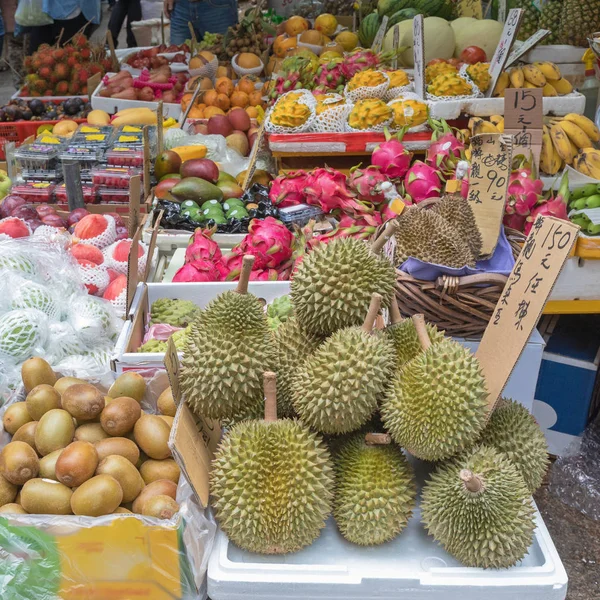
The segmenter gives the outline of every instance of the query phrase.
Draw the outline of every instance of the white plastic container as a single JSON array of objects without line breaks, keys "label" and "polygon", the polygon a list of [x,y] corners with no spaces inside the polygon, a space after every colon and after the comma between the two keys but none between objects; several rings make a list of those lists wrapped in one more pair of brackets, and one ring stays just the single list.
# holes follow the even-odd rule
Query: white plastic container
[{"label": "white plastic container", "polygon": [[[168,230],[160,229],[156,239],[156,245],[162,252],[170,252],[179,248],[186,248],[193,233],[179,230]],[[246,234],[230,234],[216,233],[211,237],[219,246],[222,251],[228,251],[243,240]],[[149,243],[152,233],[152,228],[147,228],[143,230],[143,241]]]}]

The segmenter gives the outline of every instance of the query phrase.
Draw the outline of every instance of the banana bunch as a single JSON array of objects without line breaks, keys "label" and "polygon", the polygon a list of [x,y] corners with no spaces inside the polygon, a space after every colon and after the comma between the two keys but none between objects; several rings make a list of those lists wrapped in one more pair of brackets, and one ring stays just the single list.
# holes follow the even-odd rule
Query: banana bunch
[{"label": "banana bunch", "polygon": [[489,120],[485,120],[479,117],[471,117],[468,124],[469,132],[473,135],[488,133],[496,134],[504,132],[504,117],[501,115],[492,115]]},{"label": "banana bunch", "polygon": [[549,175],[555,175],[567,164],[579,171],[595,179],[600,179],[600,151],[594,148],[594,143],[600,141],[600,132],[593,122],[583,115],[571,113],[563,117],[545,119],[540,160],[540,170]]},{"label": "banana bunch", "polygon": [[498,79],[494,92],[494,97],[503,97],[505,89],[512,88],[542,88],[544,97],[552,97],[565,95],[573,92],[573,87],[569,81],[563,78],[559,69],[554,63],[546,61],[513,67],[502,73]]},{"label": "banana bunch", "polygon": [[[600,184],[591,183],[576,189],[571,192],[569,200],[569,211],[583,211],[586,209],[600,208]],[[583,212],[578,212],[569,216],[570,220],[580,226],[583,233],[590,235],[600,235],[600,225],[594,225],[587,215]]]}]

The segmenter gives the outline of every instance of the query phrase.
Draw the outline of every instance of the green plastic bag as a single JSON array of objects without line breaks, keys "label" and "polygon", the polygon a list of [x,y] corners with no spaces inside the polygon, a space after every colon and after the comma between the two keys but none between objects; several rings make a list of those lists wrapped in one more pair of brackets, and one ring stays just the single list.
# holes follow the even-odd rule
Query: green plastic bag
[{"label": "green plastic bag", "polygon": [[49,15],[43,12],[42,7],[42,0],[19,0],[18,6],[15,15],[15,20],[18,25],[25,27],[32,27],[52,24],[53,20]]}]

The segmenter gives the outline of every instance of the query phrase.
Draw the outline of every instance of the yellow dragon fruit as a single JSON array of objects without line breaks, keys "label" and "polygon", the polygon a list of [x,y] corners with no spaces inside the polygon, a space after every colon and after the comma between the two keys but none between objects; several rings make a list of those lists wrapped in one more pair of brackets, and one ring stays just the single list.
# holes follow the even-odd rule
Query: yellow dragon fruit
[{"label": "yellow dragon fruit", "polygon": [[455,73],[444,73],[436,77],[427,88],[427,91],[434,96],[443,97],[452,97],[472,94],[473,88],[467,81],[460,77]]},{"label": "yellow dragon fruit", "polygon": [[348,83],[348,90],[351,91],[363,87],[375,87],[386,82],[386,78],[382,72],[371,69],[367,69],[358,73],[352,77]]},{"label": "yellow dragon fruit", "polygon": [[272,124],[278,126],[292,128],[298,127],[304,124],[309,118],[311,114],[310,108],[306,105],[298,102],[278,102],[272,110],[270,119]]},{"label": "yellow dragon fruit", "polygon": [[458,73],[458,69],[453,65],[449,63],[445,62],[438,62],[430,65],[426,67],[425,72],[426,83],[430,83],[439,75],[447,73]]},{"label": "yellow dragon fruit", "polygon": [[468,66],[466,70],[467,74],[479,89],[482,92],[486,92],[489,88],[491,81],[491,77],[489,73],[489,63],[479,62]]},{"label": "yellow dragon fruit", "polygon": [[376,126],[388,122],[392,117],[392,109],[386,103],[379,99],[365,99],[357,102],[352,109],[348,118],[349,126],[355,129],[362,130],[370,129]]},{"label": "yellow dragon fruit", "polygon": [[393,112],[393,124],[395,128],[409,127],[409,128],[418,126],[426,122],[428,117],[428,108],[426,103],[413,99],[402,99],[391,103],[390,106]]},{"label": "yellow dragon fruit", "polygon": [[397,70],[393,71],[386,72],[390,80],[389,88],[401,87],[405,86],[409,84],[409,80],[408,76],[406,72],[402,70]]},{"label": "yellow dragon fruit", "polygon": [[319,115],[331,108],[335,106],[343,105],[345,102],[344,98],[339,95],[340,94],[331,93],[329,94],[315,94],[315,98],[317,101],[316,110],[316,114]]}]

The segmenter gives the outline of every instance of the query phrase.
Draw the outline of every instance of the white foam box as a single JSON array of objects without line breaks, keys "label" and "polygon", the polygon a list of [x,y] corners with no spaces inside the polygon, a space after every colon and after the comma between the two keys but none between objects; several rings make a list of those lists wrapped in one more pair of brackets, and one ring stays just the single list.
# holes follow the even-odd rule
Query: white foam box
[{"label": "white foam box", "polygon": [[[243,551],[231,543],[222,531],[218,531],[208,565],[208,594],[211,600],[367,600],[371,599],[386,600],[564,600],[567,592],[567,575],[540,513],[536,514],[537,526],[533,543],[526,557],[514,567],[502,570],[470,568],[464,566],[441,548],[426,532],[420,521],[420,511],[417,507],[407,527],[396,539],[377,547],[361,547],[346,541],[338,531],[333,518],[329,519],[319,538],[310,546],[296,553],[282,556],[266,556]],[[423,463],[416,461],[416,470],[421,484],[427,471]]]},{"label": "white foam box", "polygon": [[589,259],[585,259],[577,257],[572,257],[567,260],[552,291],[549,301],[584,300],[600,300],[600,260]]},{"label": "white foam box", "polygon": [[[163,252],[171,252],[180,248],[186,248],[193,233],[179,230],[168,230],[160,229],[156,239],[156,247]],[[242,241],[246,234],[223,234],[216,233],[211,237],[219,246],[223,250],[229,250]],[[145,243],[149,243],[153,230],[149,227],[143,230],[142,238]]]}]

